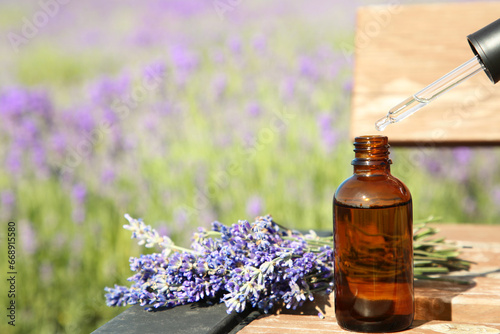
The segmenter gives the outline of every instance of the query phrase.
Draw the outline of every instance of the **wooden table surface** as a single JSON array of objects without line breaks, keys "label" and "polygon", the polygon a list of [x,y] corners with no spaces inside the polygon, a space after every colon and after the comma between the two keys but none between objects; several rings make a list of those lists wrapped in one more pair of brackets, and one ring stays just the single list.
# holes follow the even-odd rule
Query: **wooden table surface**
[{"label": "wooden table surface", "polygon": [[[404,331],[410,333],[500,333],[500,226],[470,225],[449,225],[441,224],[435,226],[440,229],[439,234],[446,237],[446,239],[455,241],[457,245],[463,247],[461,258],[475,262],[468,271],[452,273],[451,277],[470,282],[466,285],[447,282],[425,281],[415,281],[416,309],[415,322],[411,329]],[[249,333],[255,334],[274,333],[319,333],[346,332],[337,325],[334,312],[333,294],[327,297],[318,297],[314,303],[310,303],[295,312],[286,312],[276,315],[263,315],[252,321],[237,332],[242,334]],[[317,315],[317,306],[325,315],[325,319],[320,319]]]}]

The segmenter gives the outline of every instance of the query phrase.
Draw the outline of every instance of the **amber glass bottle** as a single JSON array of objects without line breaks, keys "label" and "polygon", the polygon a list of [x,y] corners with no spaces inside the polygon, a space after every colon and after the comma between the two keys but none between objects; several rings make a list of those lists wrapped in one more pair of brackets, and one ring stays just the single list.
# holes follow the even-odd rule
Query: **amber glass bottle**
[{"label": "amber glass bottle", "polygon": [[338,324],[344,329],[363,332],[384,332],[404,330],[412,324],[414,312],[413,269],[412,199],[408,188],[390,173],[390,166],[388,138],[384,136],[362,136],[355,138],[354,146],[355,158],[352,162],[354,173],[338,187],[333,200],[334,233],[335,309]]}]

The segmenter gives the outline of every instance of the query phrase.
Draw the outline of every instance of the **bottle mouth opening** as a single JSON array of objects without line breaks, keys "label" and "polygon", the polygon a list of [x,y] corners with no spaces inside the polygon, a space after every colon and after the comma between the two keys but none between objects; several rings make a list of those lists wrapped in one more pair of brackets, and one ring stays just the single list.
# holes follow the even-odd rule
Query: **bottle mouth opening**
[{"label": "bottle mouth opening", "polygon": [[377,135],[365,135],[363,136],[359,136],[355,137],[354,142],[354,146],[360,145],[365,146],[369,145],[371,147],[379,147],[383,146],[388,145],[388,138],[387,136]]},{"label": "bottle mouth opening", "polygon": [[355,158],[352,162],[352,165],[389,165],[393,162],[389,158],[389,150],[390,146],[388,143],[388,137],[380,135],[367,135],[356,137],[354,141],[354,146]]}]

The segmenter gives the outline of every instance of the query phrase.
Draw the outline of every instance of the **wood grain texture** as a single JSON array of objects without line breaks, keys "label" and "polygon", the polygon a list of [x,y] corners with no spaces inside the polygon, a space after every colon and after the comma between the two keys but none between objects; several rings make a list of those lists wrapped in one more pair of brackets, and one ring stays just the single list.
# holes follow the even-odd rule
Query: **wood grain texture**
[{"label": "wood grain texture", "polygon": [[[500,17],[500,2],[475,2],[464,3],[376,6],[361,7],[358,11],[354,50],[348,46],[341,46],[344,52],[354,52],[355,57],[353,94],[352,98],[350,136],[354,136],[378,133],[374,127],[375,121],[384,116],[390,108],[417,92],[474,56],[465,37],[492,22]],[[387,135],[392,145],[420,145],[424,143],[452,145],[459,144],[489,144],[494,145],[500,143],[500,85],[493,85],[484,73],[480,73],[454,88],[405,120],[388,126],[382,134]]]},{"label": "wood grain texture", "polygon": [[[446,333],[485,332],[500,333],[500,225],[459,225],[435,224],[439,230],[438,235],[445,236],[447,240],[453,240],[462,250],[461,258],[474,262],[469,271],[463,271],[450,274],[449,278],[470,282],[472,284],[465,285],[449,282],[425,281],[416,281],[415,285],[416,307],[415,324],[407,333],[434,333],[438,332]],[[329,296],[318,295],[315,301],[307,303],[301,308],[295,311],[283,310],[281,314],[263,316],[251,322],[238,333],[321,333],[344,332],[337,324],[335,318],[333,294]],[[326,316],[322,321],[318,316],[318,309]],[[476,327],[482,324],[491,329]],[[470,328],[463,324],[475,325]]]},{"label": "wood grain texture", "polygon": [[[311,333],[318,334],[341,333],[353,333],[340,328],[336,321],[335,317],[328,316],[324,319],[320,320],[317,316],[298,316],[287,314],[281,314],[279,315],[266,315],[259,318],[238,332],[240,334],[296,334]],[[500,323],[491,323],[487,324],[477,323],[467,323],[432,321],[414,321],[413,325],[404,333],[417,334],[434,334],[438,333],[461,334],[487,333],[496,334],[500,333]]]}]

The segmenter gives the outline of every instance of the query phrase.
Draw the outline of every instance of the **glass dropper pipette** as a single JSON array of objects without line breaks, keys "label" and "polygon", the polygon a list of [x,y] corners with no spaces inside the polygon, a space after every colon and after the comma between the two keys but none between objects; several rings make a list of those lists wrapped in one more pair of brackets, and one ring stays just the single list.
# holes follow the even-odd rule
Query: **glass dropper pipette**
[{"label": "glass dropper pipette", "polygon": [[479,58],[476,56],[460,66],[417,93],[411,96],[397,105],[390,109],[386,116],[378,120],[375,124],[376,130],[383,131],[389,124],[397,122],[411,115],[429,103],[436,98],[474,75],[484,69],[484,68]]},{"label": "glass dropper pipette", "polygon": [[376,130],[383,131],[389,124],[398,122],[406,118],[428,104],[439,96],[483,70],[494,84],[500,80],[500,19],[466,37],[475,55],[474,57],[436,81],[400,103],[389,110],[386,116],[378,120],[375,124]]}]

